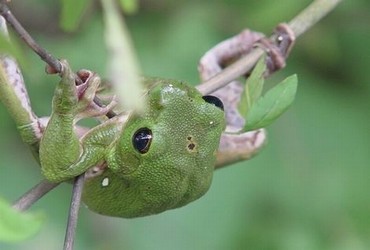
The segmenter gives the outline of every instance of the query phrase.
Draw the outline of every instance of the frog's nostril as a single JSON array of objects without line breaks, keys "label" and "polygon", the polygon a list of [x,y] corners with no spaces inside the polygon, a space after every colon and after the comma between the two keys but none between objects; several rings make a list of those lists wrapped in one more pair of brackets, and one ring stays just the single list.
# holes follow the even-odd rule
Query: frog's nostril
[{"label": "frog's nostril", "polygon": [[207,103],[214,104],[214,105],[222,110],[224,110],[224,107],[222,102],[218,97],[210,95],[206,95],[202,97]]}]

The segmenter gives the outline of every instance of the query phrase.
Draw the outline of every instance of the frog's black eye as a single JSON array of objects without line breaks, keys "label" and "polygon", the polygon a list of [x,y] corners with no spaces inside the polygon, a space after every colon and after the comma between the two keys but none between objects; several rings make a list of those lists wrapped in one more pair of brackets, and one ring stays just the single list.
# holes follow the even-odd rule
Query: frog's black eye
[{"label": "frog's black eye", "polygon": [[214,105],[222,110],[224,110],[224,107],[222,101],[217,97],[210,95],[206,95],[202,97],[207,103],[214,104]]},{"label": "frog's black eye", "polygon": [[145,128],[141,128],[136,131],[132,139],[132,143],[134,147],[139,153],[143,154],[147,152],[149,150],[152,139],[152,132],[150,129],[143,127]]}]

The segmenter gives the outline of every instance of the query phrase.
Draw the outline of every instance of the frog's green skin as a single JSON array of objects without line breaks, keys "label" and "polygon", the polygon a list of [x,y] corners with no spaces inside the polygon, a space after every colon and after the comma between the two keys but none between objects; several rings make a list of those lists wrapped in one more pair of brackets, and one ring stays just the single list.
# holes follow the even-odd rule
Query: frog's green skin
[{"label": "frog's green skin", "polygon": [[[83,200],[90,209],[99,213],[112,216],[127,217],[143,216],[158,213],[173,208],[182,206],[202,196],[209,188],[212,178],[220,137],[225,127],[224,111],[202,99],[202,95],[194,88],[182,82],[170,80],[150,79],[151,87],[147,93],[148,109],[142,114],[129,114],[126,122],[107,122],[89,131],[83,138],[79,139],[74,130],[74,118],[84,107],[80,106],[75,87],[73,74],[65,63],[61,81],[57,87],[53,101],[53,109],[51,117],[40,143],[40,157],[43,175],[49,180],[55,182],[65,181],[78,175],[97,165],[103,166],[104,169],[97,174],[93,174],[86,181],[83,194]],[[134,135],[140,128],[149,128],[152,132],[152,138],[148,151],[144,153],[138,151],[133,142]]]}]

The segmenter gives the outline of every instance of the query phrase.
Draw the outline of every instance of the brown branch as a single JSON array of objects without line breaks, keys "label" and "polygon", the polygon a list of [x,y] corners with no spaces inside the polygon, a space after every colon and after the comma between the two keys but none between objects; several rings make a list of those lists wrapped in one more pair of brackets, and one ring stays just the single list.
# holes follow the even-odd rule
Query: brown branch
[{"label": "brown branch", "polygon": [[58,183],[51,183],[45,180],[43,180],[38,184],[36,185],[27,192],[15,202],[14,201],[13,208],[14,208],[20,211],[24,211],[28,209],[30,207],[47,193],[60,184]]},{"label": "brown branch", "polygon": [[[37,44],[35,40],[31,36],[23,27],[11,12],[6,3],[6,0],[0,0],[0,13],[5,19],[12,27],[22,40],[38,55],[39,55],[42,60],[48,64],[51,69],[46,70],[49,72],[55,73],[59,73],[63,70],[62,65],[58,59],[57,59],[48,52],[44,48]],[[95,96],[94,99],[94,103],[100,107],[104,106],[102,102],[99,98]],[[116,116],[115,112],[110,111],[105,115],[109,118]],[[77,85],[81,82],[79,78],[75,76],[76,80]]]},{"label": "brown branch", "polygon": [[73,248],[74,241],[76,228],[77,225],[79,208],[80,208],[81,198],[84,182],[84,174],[81,175],[75,178],[72,194],[72,196],[69,213],[68,222],[65,236],[64,245],[64,250],[72,250]]},{"label": "brown branch", "polygon": [[40,56],[40,58],[53,68],[57,73],[61,72],[62,68],[62,67],[59,61],[55,58],[43,48],[39,46],[36,42],[23,27],[19,22],[14,16],[6,4],[6,1],[2,0],[0,2],[0,13],[13,28],[20,37],[34,52]]},{"label": "brown branch", "polygon": [[337,6],[342,0],[315,0],[307,7],[289,22],[289,25],[294,32],[297,37],[301,35],[323,18]]},{"label": "brown branch", "polygon": [[[259,47],[255,47],[247,56],[241,58],[232,64],[227,67],[221,72],[216,75],[203,83],[198,85],[197,89],[203,94],[210,94],[218,89],[223,87],[233,80],[237,78],[250,72],[261,56],[265,53],[263,49]],[[299,14],[291,20],[288,24],[294,33],[296,37],[300,36],[325,16],[339,4],[342,0],[315,0]],[[271,37],[271,42],[274,42],[274,37]]]}]

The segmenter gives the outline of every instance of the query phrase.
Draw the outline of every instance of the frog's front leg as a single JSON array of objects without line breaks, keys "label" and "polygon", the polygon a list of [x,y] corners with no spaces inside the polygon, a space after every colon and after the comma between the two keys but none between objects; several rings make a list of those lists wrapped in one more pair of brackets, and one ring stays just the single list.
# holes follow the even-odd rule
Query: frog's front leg
[{"label": "frog's front leg", "polygon": [[94,109],[93,102],[95,92],[98,87],[100,82],[100,78],[91,72],[85,71],[83,75],[77,74],[82,81],[82,85],[76,86],[76,76],[65,61],[61,61],[62,65],[61,80],[57,86],[54,94],[52,112],[51,116],[40,143],[40,159],[42,172],[46,179],[53,182],[58,182],[67,180],[83,173],[89,168],[102,160],[106,145],[102,145],[100,141],[102,137],[95,133],[90,132],[80,139],[75,129],[75,124],[77,119],[81,114],[93,116],[96,115],[102,115],[108,111],[113,106],[108,104],[108,108]]},{"label": "frog's front leg", "polygon": [[[246,133],[236,134],[244,128],[245,121],[238,111],[238,107],[243,91],[243,86],[240,82],[235,80],[224,87],[212,93],[223,101],[225,111],[227,126],[225,132],[221,135],[220,145],[217,152],[217,157],[216,168],[222,167],[241,160],[249,159],[261,149],[266,140],[266,134],[264,129],[260,129]],[[243,32],[217,45],[206,53],[201,59],[198,68],[202,82],[205,81],[222,71],[226,65],[251,51],[255,43],[261,39],[264,35],[248,30],[244,30]]]}]

